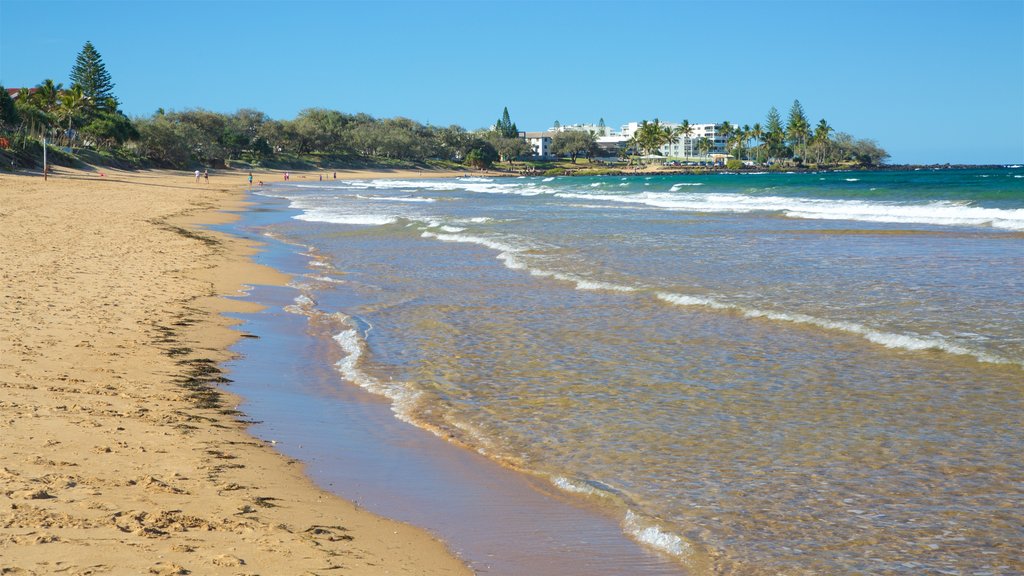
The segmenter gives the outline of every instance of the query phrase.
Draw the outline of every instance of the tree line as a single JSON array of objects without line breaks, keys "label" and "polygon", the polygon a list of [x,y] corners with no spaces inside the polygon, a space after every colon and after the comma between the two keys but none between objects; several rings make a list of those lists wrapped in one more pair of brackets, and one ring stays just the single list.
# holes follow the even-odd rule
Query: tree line
[{"label": "tree line", "polygon": [[[890,155],[871,139],[858,139],[846,133],[837,133],[824,118],[812,127],[799,100],[794,100],[785,124],[775,106],[768,111],[764,125],[758,123],[740,126],[727,121],[716,125],[716,133],[724,138],[726,152],[738,160],[748,160],[757,163],[835,165],[846,163],[874,166],[882,164]],[[663,146],[677,142],[682,144],[683,157],[705,157],[715,149],[715,143],[705,136],[694,138],[693,128],[687,119],[678,125],[664,125],[657,118],[653,122],[643,121],[626,146],[625,151],[638,151],[643,154],[654,154]]]},{"label": "tree line", "polygon": [[[304,109],[292,120],[275,120],[258,110],[244,109],[228,114],[199,109],[176,111],[157,110],[152,116],[128,118],[113,93],[114,85],[98,51],[87,41],[72,66],[70,88],[47,79],[32,89],[23,89],[13,98],[0,85],[0,136],[10,149],[30,149],[44,137],[53,145],[71,148],[88,148],[112,154],[137,164],[181,168],[203,165],[217,168],[233,161],[256,165],[279,163],[413,162],[450,161],[478,167],[530,157],[534,151],[511,120],[507,107],[492,127],[471,132],[459,126],[430,126],[402,117],[378,119],[366,114],[350,114],[323,108]],[[888,155],[873,142],[835,133],[823,119],[812,131],[799,103],[795,102],[785,127],[775,107],[770,110],[765,124],[739,127],[724,121],[720,130],[728,136],[728,150],[737,157],[757,160],[833,164],[851,160],[866,164],[880,164]],[[689,139],[687,120],[674,128],[655,122],[644,121],[628,145],[631,150],[651,153],[664,144],[679,140],[692,143],[690,153],[708,153],[710,142]],[[575,163],[579,156],[591,157],[598,152],[595,134],[574,129],[554,133],[550,151]]]}]

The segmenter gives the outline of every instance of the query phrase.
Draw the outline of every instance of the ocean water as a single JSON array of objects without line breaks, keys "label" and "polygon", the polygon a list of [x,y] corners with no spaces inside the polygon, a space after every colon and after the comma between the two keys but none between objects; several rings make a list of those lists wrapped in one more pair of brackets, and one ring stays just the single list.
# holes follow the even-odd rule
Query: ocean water
[{"label": "ocean water", "polygon": [[291,182],[265,187],[258,194],[287,200],[297,216],[265,227],[263,233],[307,248],[308,271],[295,282],[300,294],[288,309],[331,336],[338,387],[358,386],[389,399],[395,416],[538,478],[618,518],[625,533],[697,574],[1024,574],[1024,168],[978,170],[799,174]]}]

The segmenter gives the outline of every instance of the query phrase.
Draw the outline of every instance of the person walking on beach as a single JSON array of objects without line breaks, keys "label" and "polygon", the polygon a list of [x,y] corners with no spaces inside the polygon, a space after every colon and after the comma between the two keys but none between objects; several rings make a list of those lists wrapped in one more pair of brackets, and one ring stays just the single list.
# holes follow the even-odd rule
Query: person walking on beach
[{"label": "person walking on beach", "polygon": [[204,170],[203,174],[205,181],[208,185],[209,182],[209,179],[208,170]]},{"label": "person walking on beach", "polygon": [[248,177],[248,183],[250,187],[252,186],[253,178],[253,176],[251,172],[249,172]]},{"label": "person walking on beach", "polygon": [[198,183],[200,179],[200,172],[197,168],[197,170],[195,170],[195,182]]}]

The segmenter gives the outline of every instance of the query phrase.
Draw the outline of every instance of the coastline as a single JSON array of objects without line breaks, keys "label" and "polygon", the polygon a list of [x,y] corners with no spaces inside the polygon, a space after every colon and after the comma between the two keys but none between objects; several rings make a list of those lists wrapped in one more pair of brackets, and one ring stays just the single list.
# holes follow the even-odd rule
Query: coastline
[{"label": "coastline", "polygon": [[[469,574],[470,570],[439,541],[421,529],[376,516],[315,486],[298,463],[253,437],[234,407],[238,402],[217,365],[233,356],[226,348],[242,337],[223,313],[255,311],[253,304],[226,298],[256,284],[275,285],[287,280],[282,274],[249,261],[256,244],[195,226],[228,222],[234,217],[221,211],[242,208],[247,172],[222,170],[199,184],[186,172],[57,169],[46,183],[36,175],[0,175],[0,245],[5,294],[0,303],[0,403],[6,416],[0,423],[2,510],[0,514],[0,542],[4,544],[3,571],[89,573],[111,571],[160,574],[313,573],[343,567],[350,573]],[[345,178],[377,176],[345,172]]]},{"label": "coastline", "polygon": [[307,224],[293,219],[300,212],[270,191],[250,194],[252,203],[237,222],[216,228],[238,236],[262,238],[263,246],[255,260],[288,274],[293,279],[287,287],[257,286],[244,298],[264,307],[257,313],[232,314],[243,322],[240,328],[262,335],[259,339],[242,339],[232,348],[241,354],[224,365],[244,400],[239,409],[258,422],[249,431],[258,437],[276,442],[276,449],[307,464],[307,472],[319,485],[376,513],[428,529],[446,541],[473,569],[486,574],[609,576],[632,574],[648,576],[708,572],[694,568],[696,558],[679,559],[637,538],[623,526],[620,510],[604,500],[565,491],[546,476],[513,466],[420,421],[412,422],[399,415],[393,401],[364,388],[362,381],[339,373],[338,363],[350,352],[336,340],[345,313],[338,311],[331,279],[346,275],[345,270],[335,269],[318,244],[301,235]]}]

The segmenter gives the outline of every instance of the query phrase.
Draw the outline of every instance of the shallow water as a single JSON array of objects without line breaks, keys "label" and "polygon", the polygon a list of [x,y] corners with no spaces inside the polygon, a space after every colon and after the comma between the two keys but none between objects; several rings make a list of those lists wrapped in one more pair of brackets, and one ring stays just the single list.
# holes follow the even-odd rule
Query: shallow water
[{"label": "shallow water", "polygon": [[701,572],[778,573],[1018,573],[1024,570],[1024,479],[1022,413],[1024,402],[1024,185],[1019,168],[1007,170],[675,177],[484,179],[291,183],[261,193],[288,200],[298,218],[262,226],[261,231],[309,247],[308,270],[296,286],[303,294],[289,309],[334,341],[338,387],[353,383],[390,399],[397,416],[541,477],[620,518],[625,533]]}]

